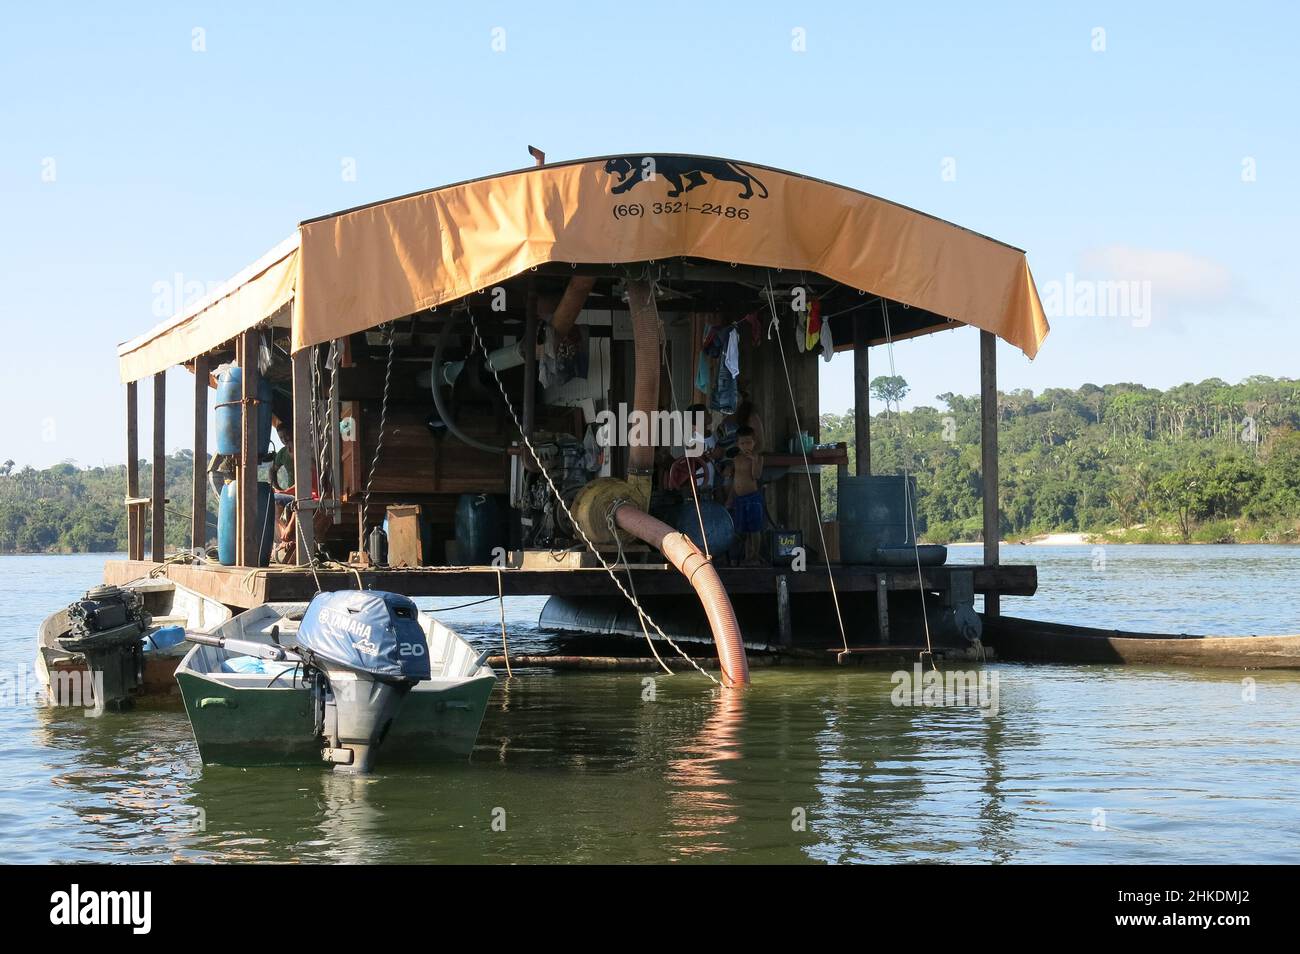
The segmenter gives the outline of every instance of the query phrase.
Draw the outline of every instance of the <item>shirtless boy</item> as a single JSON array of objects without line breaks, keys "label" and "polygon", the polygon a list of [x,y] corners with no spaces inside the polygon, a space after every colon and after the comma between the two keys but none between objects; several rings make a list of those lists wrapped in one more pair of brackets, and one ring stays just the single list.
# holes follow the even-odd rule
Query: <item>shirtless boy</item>
[{"label": "shirtless boy", "polygon": [[743,541],[743,565],[754,566],[760,563],[758,557],[761,533],[764,528],[764,504],[759,482],[763,467],[761,454],[757,452],[755,431],[746,425],[737,431],[737,453],[733,461],[734,471],[732,488],[733,498],[732,507],[735,529]]}]

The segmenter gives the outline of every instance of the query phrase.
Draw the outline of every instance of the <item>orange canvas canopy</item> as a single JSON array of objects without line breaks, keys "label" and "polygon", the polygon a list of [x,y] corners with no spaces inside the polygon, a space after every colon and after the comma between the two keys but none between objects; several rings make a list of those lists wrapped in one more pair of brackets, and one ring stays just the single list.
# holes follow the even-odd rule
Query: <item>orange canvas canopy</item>
[{"label": "orange canvas canopy", "polygon": [[990,331],[1033,357],[1050,330],[1023,251],[919,212],[852,189],[758,165],[705,157],[663,154],[609,157],[542,166],[440,188],[335,214],[302,224],[293,330],[293,350],[367,329],[496,285],[533,267],[547,263],[614,264],[684,257],[817,273],[845,285]]}]

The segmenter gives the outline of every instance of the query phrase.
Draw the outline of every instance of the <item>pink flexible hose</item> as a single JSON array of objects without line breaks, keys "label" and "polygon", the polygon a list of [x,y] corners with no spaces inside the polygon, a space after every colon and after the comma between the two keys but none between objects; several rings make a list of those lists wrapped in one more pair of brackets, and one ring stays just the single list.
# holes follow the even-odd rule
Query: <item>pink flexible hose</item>
[{"label": "pink flexible hose", "polygon": [[624,504],[615,509],[614,520],[619,527],[658,550],[685,576],[697,593],[706,614],[714,639],[722,674],[723,685],[727,687],[741,687],[749,684],[750,679],[746,653],[733,607],[714,566],[687,536],[630,504]]}]

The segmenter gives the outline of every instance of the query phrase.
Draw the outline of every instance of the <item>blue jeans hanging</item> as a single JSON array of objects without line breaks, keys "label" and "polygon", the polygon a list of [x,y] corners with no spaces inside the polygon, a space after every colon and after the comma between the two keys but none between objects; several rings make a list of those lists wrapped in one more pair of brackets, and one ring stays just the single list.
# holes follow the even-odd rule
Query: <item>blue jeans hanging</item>
[{"label": "blue jeans hanging", "polygon": [[736,380],[724,363],[719,363],[716,382],[711,399],[711,406],[713,410],[726,414],[734,413],[737,405],[738,391]]}]

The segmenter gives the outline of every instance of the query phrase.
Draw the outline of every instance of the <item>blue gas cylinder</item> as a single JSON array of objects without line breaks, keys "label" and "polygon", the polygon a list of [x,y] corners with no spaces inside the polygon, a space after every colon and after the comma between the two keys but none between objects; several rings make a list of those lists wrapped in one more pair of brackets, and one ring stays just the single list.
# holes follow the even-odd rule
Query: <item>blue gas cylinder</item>
[{"label": "blue gas cylinder", "polygon": [[[217,374],[215,421],[216,429],[216,453],[221,454],[237,454],[241,451],[242,400],[242,371],[238,365],[229,364],[220,369]],[[267,453],[269,449],[272,424],[272,387],[265,378],[260,378],[258,390],[258,435],[257,452],[259,456]]]},{"label": "blue gas cylinder", "polygon": [[[221,492],[218,517],[218,558],[221,565],[232,566],[236,564],[238,527],[238,501],[237,478],[225,483]],[[261,528],[257,567],[268,565],[276,534],[274,511],[272,504],[273,491],[268,483],[258,482],[257,525]]]}]

